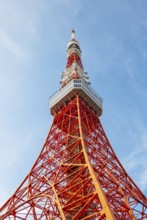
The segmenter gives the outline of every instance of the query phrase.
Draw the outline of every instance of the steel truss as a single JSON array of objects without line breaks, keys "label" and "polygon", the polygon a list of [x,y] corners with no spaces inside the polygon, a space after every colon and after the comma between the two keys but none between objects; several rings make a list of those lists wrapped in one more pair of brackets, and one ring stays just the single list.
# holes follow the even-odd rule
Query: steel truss
[{"label": "steel truss", "polygon": [[67,106],[66,103],[62,108],[54,117],[52,125],[43,147],[35,163],[27,176],[11,198],[0,208],[0,219],[15,220],[75,220],[79,219],[84,220],[143,220],[147,219],[147,200],[139,189],[128,175],[115,154],[106,136],[99,119],[96,115],[77,95],[74,99],[69,102]]}]

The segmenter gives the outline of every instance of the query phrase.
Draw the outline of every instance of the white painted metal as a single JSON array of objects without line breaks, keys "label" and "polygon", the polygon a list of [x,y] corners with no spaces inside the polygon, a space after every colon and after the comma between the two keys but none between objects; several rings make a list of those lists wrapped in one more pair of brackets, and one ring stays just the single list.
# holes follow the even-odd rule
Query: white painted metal
[{"label": "white painted metal", "polygon": [[102,98],[86,83],[81,79],[76,79],[72,80],[66,85],[57,91],[50,99],[50,110],[52,115],[56,112],[58,112],[64,104],[66,104],[72,99],[73,99],[76,94],[77,94],[86,102],[89,107],[93,109],[98,116],[100,116],[102,113]]}]

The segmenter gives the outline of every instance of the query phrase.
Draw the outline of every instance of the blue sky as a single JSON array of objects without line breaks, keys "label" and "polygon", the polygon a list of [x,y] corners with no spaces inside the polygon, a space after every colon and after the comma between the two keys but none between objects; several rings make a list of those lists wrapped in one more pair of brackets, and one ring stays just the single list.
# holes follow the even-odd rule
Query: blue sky
[{"label": "blue sky", "polygon": [[147,1],[145,0],[77,0],[57,0],[53,1],[49,0],[27,0],[25,1],[13,0],[0,1],[0,171],[1,175],[0,188],[0,205],[2,205],[13,193],[27,174],[37,158],[47,135],[52,121],[52,117],[49,112],[48,98],[59,88],[61,72],[65,69],[66,61],[66,50],[67,44],[70,39],[70,34],[73,27],[76,29],[76,37],[80,44],[82,51],[82,59],[84,68],[88,73],[92,86],[103,99],[104,105],[103,115],[101,117],[101,121],[108,138],[118,157],[129,174],[142,191],[147,195],[147,12]]}]

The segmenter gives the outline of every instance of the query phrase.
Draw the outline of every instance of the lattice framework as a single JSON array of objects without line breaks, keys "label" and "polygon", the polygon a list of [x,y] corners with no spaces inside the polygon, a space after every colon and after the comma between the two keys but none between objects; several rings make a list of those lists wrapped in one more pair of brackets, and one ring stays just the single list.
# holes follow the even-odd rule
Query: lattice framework
[{"label": "lattice framework", "polygon": [[0,219],[19,220],[30,220],[34,219],[39,220],[58,220],[62,219],[73,220],[79,219],[84,220],[103,220],[110,219],[125,220],[133,219],[143,220],[147,219],[147,201],[145,197],[126,172],[115,154],[106,136],[99,119],[96,115],[81,99],[81,98],[77,95],[55,115],[51,128],[38,158],[27,176],[11,198],[8,200],[0,210]]}]

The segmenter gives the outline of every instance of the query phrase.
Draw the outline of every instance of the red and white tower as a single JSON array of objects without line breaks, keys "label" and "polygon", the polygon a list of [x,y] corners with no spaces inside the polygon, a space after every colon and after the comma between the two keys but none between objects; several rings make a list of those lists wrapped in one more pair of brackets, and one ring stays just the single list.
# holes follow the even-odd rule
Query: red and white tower
[{"label": "red and white tower", "polygon": [[67,62],[65,71],[62,73],[60,89],[50,98],[50,109],[53,116],[53,122],[45,143],[38,157],[29,173],[21,184],[12,196],[0,209],[0,220],[6,219],[11,220],[80,220],[147,220],[147,200],[143,194],[126,172],[122,165],[119,161],[108,140],[99,119],[102,113],[102,100],[98,94],[90,87],[87,74],[84,70],[81,60],[81,51],[80,46],[75,37],[75,32],[73,29],[71,39],[67,48]]}]

